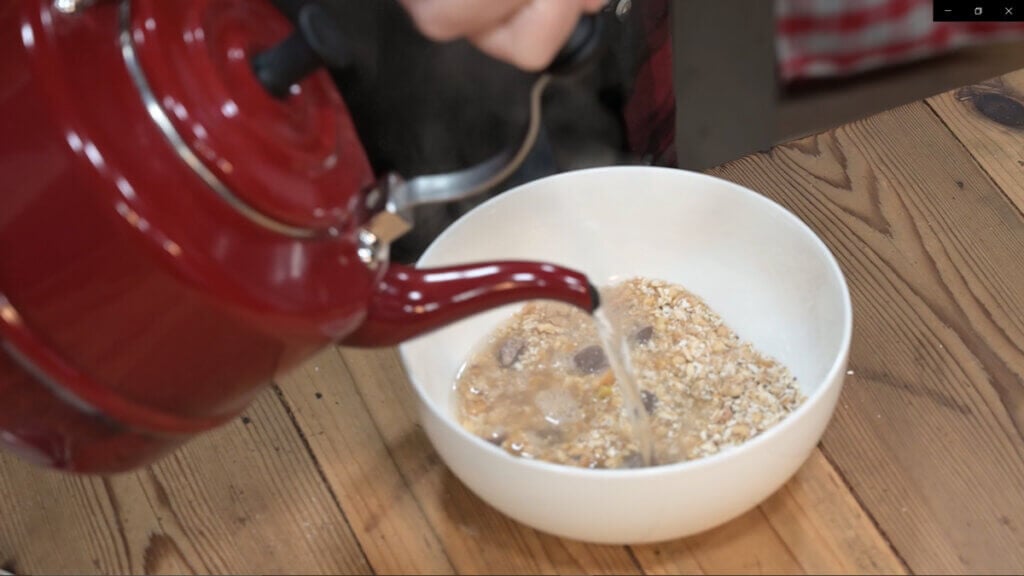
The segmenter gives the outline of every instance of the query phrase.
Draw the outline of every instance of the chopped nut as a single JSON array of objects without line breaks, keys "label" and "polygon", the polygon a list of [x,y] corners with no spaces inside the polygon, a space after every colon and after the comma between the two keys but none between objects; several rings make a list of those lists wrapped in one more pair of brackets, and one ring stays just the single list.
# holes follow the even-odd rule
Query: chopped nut
[{"label": "chopped nut", "polygon": [[729,421],[733,416],[732,410],[728,407],[724,407],[717,412],[715,414],[712,418],[712,421],[717,424],[723,424]]},{"label": "chopped nut", "polygon": [[737,424],[732,427],[732,436],[742,439],[745,439],[749,437],[751,431],[749,427],[745,424]]},{"label": "chopped nut", "polygon": [[725,395],[731,398],[736,398],[740,396],[743,392],[743,387],[742,383],[738,382],[733,382],[728,384],[723,391]]},{"label": "chopped nut", "polygon": [[464,399],[463,410],[470,415],[478,415],[488,411],[488,404],[485,397],[479,396],[473,396]]},{"label": "chopped nut", "polygon": [[543,323],[536,326],[536,330],[541,333],[550,334],[555,334],[559,332],[559,328],[554,325],[549,323]]}]

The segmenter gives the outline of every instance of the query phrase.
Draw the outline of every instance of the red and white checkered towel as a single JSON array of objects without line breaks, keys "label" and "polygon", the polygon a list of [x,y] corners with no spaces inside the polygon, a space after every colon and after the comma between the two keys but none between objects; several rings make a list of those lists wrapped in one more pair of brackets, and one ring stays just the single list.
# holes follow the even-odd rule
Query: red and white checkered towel
[{"label": "red and white checkered towel", "polygon": [[1012,23],[969,22],[965,23],[932,22],[933,0],[776,0],[777,52],[779,72],[782,80],[788,82],[801,79],[838,77],[929,57],[967,45],[1024,39],[1024,22]]}]

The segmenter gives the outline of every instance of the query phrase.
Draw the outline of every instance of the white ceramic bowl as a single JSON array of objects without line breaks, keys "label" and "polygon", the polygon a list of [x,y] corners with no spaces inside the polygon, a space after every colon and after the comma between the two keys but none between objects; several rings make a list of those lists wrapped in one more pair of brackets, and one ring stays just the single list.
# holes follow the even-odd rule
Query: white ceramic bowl
[{"label": "white ceramic bowl", "polygon": [[400,346],[401,357],[420,400],[420,418],[429,438],[450,469],[479,497],[514,519],[545,532],[583,541],[623,544],[667,540],[706,530],[746,512],[771,494],[798,470],[820,439],[832,415],[845,373],[852,323],[851,301],[841,270],[827,248],[809,228],[784,208],[752,191],[717,178],[687,171],[644,167],[610,167],[571,172],[529,183],[490,200],[455,223],[433,243],[418,263],[421,267],[496,259],[539,259],[582,270],[599,286],[638,275],[678,283],[702,297],[743,338],[790,367],[808,400],[782,422],[743,445],[704,459],[665,466],[625,470],[588,470],[517,458],[464,431],[454,418],[453,387],[455,375],[476,344],[519,306],[507,306],[460,322]]}]

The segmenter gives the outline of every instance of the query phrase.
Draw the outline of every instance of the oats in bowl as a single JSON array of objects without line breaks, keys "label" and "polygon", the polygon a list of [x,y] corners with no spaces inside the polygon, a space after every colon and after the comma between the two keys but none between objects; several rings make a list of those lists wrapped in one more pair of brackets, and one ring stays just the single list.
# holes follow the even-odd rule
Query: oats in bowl
[{"label": "oats in bowl", "polygon": [[467,430],[518,456],[586,468],[631,468],[645,466],[641,438],[650,437],[653,464],[669,464],[708,456],[746,441],[779,422],[805,399],[789,369],[746,344],[698,297],[679,286],[656,280],[635,278],[603,291],[603,307],[628,346],[634,380],[646,415],[638,420],[630,419],[623,390],[600,343],[598,328],[589,315],[561,303],[530,302],[492,334],[460,371],[455,387],[460,421]]}]

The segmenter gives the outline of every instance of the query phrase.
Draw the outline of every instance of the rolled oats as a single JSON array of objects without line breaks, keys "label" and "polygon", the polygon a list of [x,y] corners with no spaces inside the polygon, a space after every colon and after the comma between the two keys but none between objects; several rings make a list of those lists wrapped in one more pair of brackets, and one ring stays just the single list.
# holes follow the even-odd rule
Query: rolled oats
[{"label": "rolled oats", "polygon": [[[595,323],[582,311],[557,302],[532,302],[496,331],[460,372],[456,385],[460,421],[468,430],[518,456],[589,468],[636,467],[642,465],[638,446],[623,406],[623,397],[601,348]],[[704,457],[749,440],[783,419],[805,400],[789,370],[741,341],[701,299],[681,287],[657,280],[635,278],[603,291],[602,299],[622,334],[628,335],[632,365],[648,417],[657,465]]]}]

